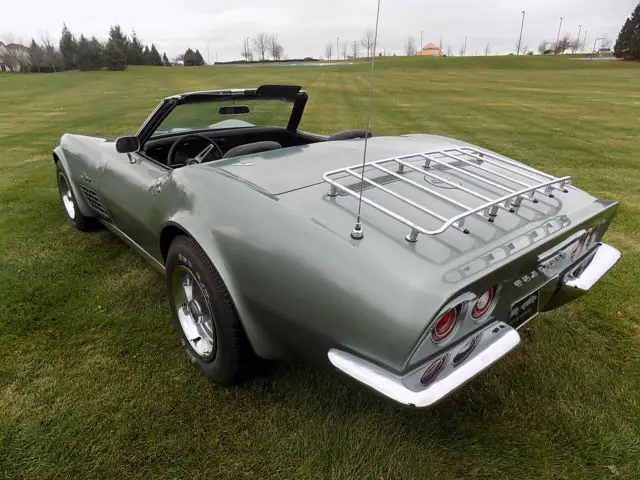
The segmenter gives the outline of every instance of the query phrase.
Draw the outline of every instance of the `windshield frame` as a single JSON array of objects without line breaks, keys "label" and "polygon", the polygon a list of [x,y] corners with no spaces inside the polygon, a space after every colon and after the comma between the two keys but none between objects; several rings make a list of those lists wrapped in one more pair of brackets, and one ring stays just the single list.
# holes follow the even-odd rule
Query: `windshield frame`
[{"label": "windshield frame", "polygon": [[[282,85],[263,85],[257,88],[247,89],[217,90],[190,92],[166,97],[152,112],[141,126],[136,135],[139,139],[141,145],[145,144],[151,137],[155,131],[177,106],[192,103],[215,103],[229,101],[240,101],[248,99],[286,101],[294,103],[286,129],[292,132],[296,132],[301,120],[308,97],[307,91],[302,90],[300,86]],[[188,132],[162,134],[154,139],[183,134]],[[209,131],[214,129],[202,129],[189,132],[196,132]],[[215,129],[220,132],[226,129]],[[265,126],[255,126],[259,128]]]}]

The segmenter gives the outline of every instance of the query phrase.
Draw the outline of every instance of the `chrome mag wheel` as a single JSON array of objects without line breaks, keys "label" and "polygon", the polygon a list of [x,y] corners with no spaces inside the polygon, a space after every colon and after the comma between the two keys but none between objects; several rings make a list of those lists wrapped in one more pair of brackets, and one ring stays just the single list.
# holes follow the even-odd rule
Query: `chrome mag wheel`
[{"label": "chrome mag wheel", "polygon": [[71,189],[67,180],[64,174],[59,173],[58,177],[58,181],[59,189],[62,201],[66,212],[68,216],[72,220],[74,220],[76,215],[75,204],[73,198]]},{"label": "chrome mag wheel", "polygon": [[173,272],[171,282],[174,308],[187,341],[194,352],[205,360],[211,360],[216,354],[216,335],[213,318],[212,310],[207,297],[204,293],[205,288],[189,268],[183,265],[177,265]]}]

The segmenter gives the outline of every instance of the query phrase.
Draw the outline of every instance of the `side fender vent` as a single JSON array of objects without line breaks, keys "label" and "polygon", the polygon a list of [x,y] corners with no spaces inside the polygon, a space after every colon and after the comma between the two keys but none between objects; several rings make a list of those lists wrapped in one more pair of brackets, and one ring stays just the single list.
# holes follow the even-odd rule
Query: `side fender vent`
[{"label": "side fender vent", "polygon": [[102,200],[97,192],[89,188],[85,185],[79,185],[79,187],[87,204],[100,216],[106,219],[109,219],[109,214]]}]

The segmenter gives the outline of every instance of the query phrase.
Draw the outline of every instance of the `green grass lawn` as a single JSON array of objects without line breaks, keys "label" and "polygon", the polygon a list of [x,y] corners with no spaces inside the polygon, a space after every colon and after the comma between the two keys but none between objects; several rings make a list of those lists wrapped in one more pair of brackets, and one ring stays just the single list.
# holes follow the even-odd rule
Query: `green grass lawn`
[{"label": "green grass lawn", "polygon": [[185,356],[172,327],[162,278],[110,233],[81,234],[67,226],[55,184],[50,152],[63,132],[113,136],[133,132],[162,96],[186,90],[250,86],[282,82],[303,84],[311,96],[302,129],[326,133],[363,126],[367,105],[369,66],[287,67],[133,68],[125,72],[72,72],[48,75],[0,75],[0,478],[40,478],[391,479],[558,479],[640,479],[640,207],[640,64],[577,61],[563,58],[487,58],[385,59],[377,64],[374,134],[421,132],[450,135],[509,155],[557,175],[572,175],[576,184],[599,196],[621,201],[620,212],[607,237],[625,255],[618,265],[587,297],[535,320],[522,330],[523,341],[513,354],[430,410],[402,408],[363,389],[351,388],[338,375],[300,365],[279,365],[247,386],[225,390],[200,377]]}]

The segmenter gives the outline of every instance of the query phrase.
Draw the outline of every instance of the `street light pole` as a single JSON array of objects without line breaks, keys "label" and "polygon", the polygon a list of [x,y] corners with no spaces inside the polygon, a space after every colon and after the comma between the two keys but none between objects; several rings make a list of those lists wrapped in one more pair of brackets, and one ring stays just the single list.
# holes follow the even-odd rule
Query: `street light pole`
[{"label": "street light pole", "polygon": [[592,51],[591,56],[592,60],[595,52],[596,44],[598,41],[599,40],[604,40],[604,38],[602,37],[597,37],[594,42]]},{"label": "street light pole", "polygon": [[518,55],[520,54],[521,42],[523,30],[524,23],[525,17],[525,12],[524,10],[520,13],[522,13],[522,20],[520,34],[518,43],[517,54]]},{"label": "street light pole", "polygon": [[563,17],[560,17],[560,23],[558,31],[557,38],[555,46],[556,55],[557,54],[558,48],[559,38],[562,25],[563,19]]},{"label": "street light pole", "polygon": [[576,42],[574,53],[580,48],[580,41],[582,25],[579,25],[579,30]]}]

